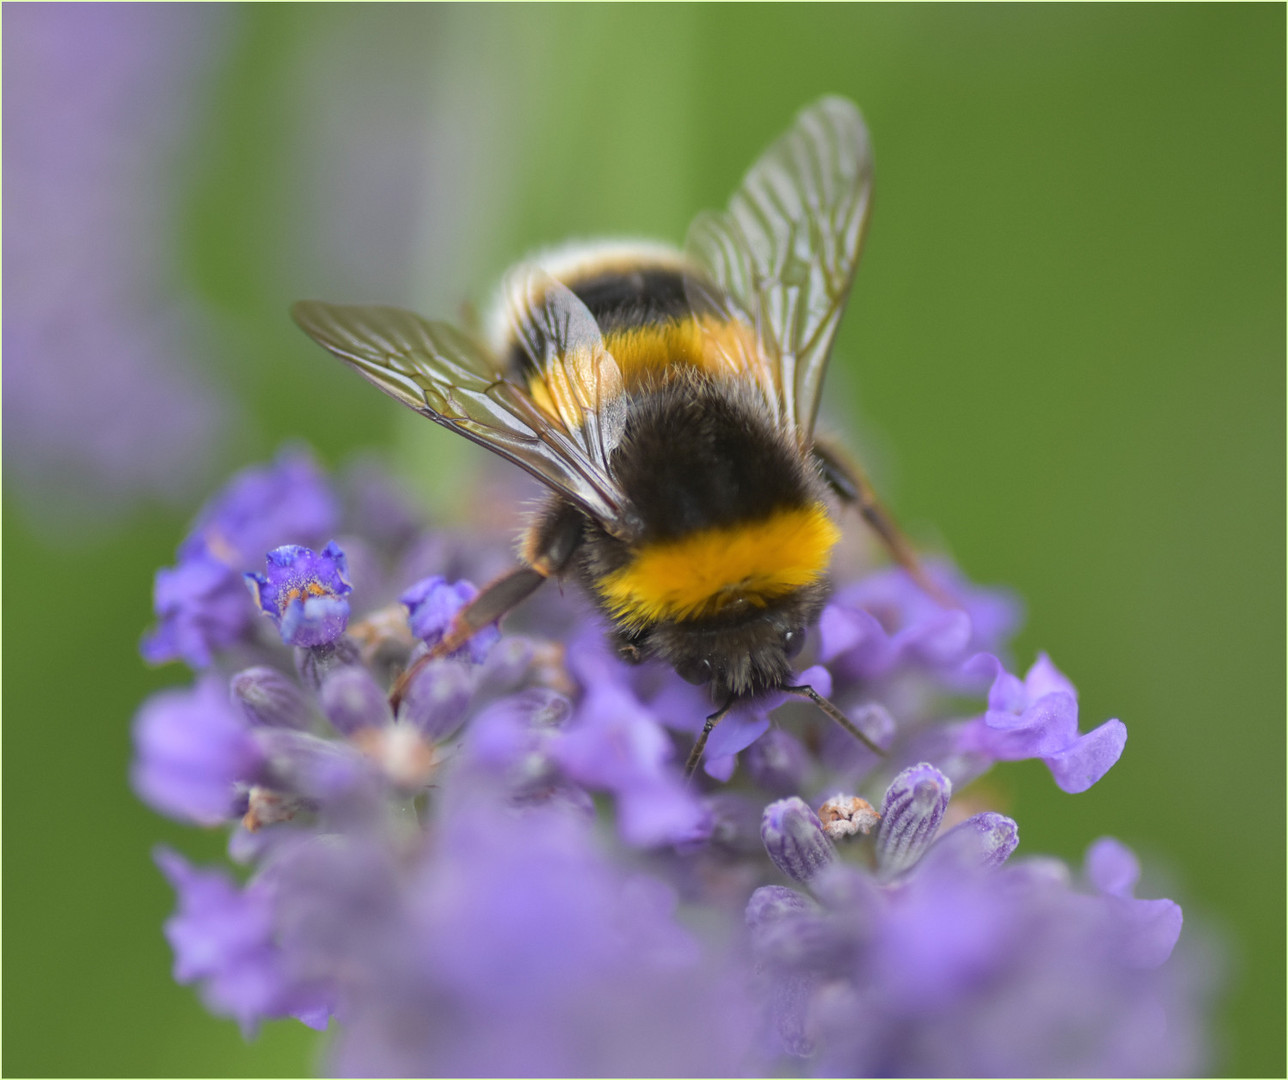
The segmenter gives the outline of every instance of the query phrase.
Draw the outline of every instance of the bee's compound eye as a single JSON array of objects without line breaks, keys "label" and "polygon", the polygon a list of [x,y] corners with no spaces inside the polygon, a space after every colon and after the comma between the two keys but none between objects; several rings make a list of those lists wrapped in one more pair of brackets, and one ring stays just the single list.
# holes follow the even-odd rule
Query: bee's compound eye
[{"label": "bee's compound eye", "polygon": [[785,656],[789,659],[793,659],[799,655],[803,649],[806,642],[807,634],[805,627],[797,627],[784,632],[782,639],[782,645]]},{"label": "bee's compound eye", "polygon": [[712,665],[709,659],[705,658],[685,660],[676,665],[675,669],[682,679],[693,685],[703,685],[711,680],[713,673]]}]

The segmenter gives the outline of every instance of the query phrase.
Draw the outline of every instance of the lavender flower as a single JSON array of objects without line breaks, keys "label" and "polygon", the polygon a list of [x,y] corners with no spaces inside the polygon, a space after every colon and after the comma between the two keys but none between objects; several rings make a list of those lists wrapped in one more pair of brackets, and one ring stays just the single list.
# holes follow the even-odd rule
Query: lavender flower
[{"label": "lavender flower", "polygon": [[[806,704],[771,694],[730,714],[710,736],[714,766],[686,783],[680,765],[711,704],[661,665],[626,666],[614,656],[590,610],[572,614],[557,595],[535,598],[523,612],[527,637],[501,633],[490,647],[424,663],[394,710],[388,701],[393,678],[443,633],[474,585],[446,580],[481,552],[438,535],[372,534],[336,517],[329,485],[309,467],[277,537],[231,511],[251,504],[244,479],[212,504],[181,552],[237,551],[253,537],[278,559],[254,582],[262,603],[282,617],[315,585],[353,607],[333,635],[202,635],[213,667],[192,692],[166,691],[143,705],[136,723],[135,783],[143,799],[183,821],[230,823],[229,855],[247,869],[245,887],[163,852],[157,858],[181,897],[169,929],[179,979],[199,983],[210,1009],[243,1025],[294,1014],[317,1026],[336,1020],[327,1066],[335,1074],[1131,1074],[1191,1072],[1203,1063],[1199,1017],[1203,988],[1173,952],[1182,928],[1172,901],[1136,899],[1136,860],[1108,837],[1093,844],[1082,883],[1054,859],[1017,859],[1018,824],[996,811],[961,814],[951,795],[997,760],[1042,756],[1066,791],[1109,767],[1102,735],[1078,736],[1072,685],[1043,658],[1022,681],[997,661],[1011,607],[941,571],[967,603],[947,616],[884,579],[842,587],[837,611],[867,634],[868,646],[823,632],[822,662],[800,674],[889,752],[881,758]],[[369,567],[349,592],[339,551],[279,550],[303,521],[339,532]],[[981,714],[963,721],[952,704],[971,691],[981,696]],[[443,572],[423,577],[432,550]],[[251,475],[273,487],[279,468]]]},{"label": "lavender flower", "polygon": [[1072,794],[1085,791],[1101,778],[1119,758],[1126,743],[1126,729],[1120,720],[1111,719],[1085,735],[1079,735],[1076,691],[1043,652],[1022,681],[1007,672],[998,658],[984,653],[964,665],[967,671],[993,673],[986,715],[965,726],[959,733],[960,747],[987,755],[993,760],[1014,760],[1039,757],[1046,763],[1061,789]]},{"label": "lavender flower", "polygon": [[319,554],[300,545],[288,545],[274,549],[267,554],[267,574],[246,573],[244,577],[258,606],[278,627],[284,643],[300,647],[310,647],[330,644],[344,632],[349,619],[349,603],[343,598],[351,592],[345,555],[338,545],[331,541]]},{"label": "lavender flower", "polygon": [[166,690],[151,697],[136,718],[133,780],[137,793],[157,810],[177,818],[211,826],[234,816],[237,786],[250,782],[263,763],[263,752],[253,738],[249,723],[229,702],[227,692],[216,678],[206,678],[192,690]]},{"label": "lavender flower", "polygon": [[[412,633],[430,646],[437,644],[448,630],[455,614],[477,594],[477,589],[468,581],[447,582],[445,578],[435,575],[419,581],[398,598],[407,609]],[[476,663],[482,662],[492,646],[501,636],[496,626],[481,628],[459,652],[467,652]]]}]

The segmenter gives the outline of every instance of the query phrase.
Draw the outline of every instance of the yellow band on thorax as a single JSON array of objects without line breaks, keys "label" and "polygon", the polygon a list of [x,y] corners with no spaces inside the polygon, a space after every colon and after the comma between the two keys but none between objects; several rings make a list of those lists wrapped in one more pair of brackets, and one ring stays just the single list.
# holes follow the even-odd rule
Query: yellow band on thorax
[{"label": "yellow band on thorax", "polygon": [[613,616],[634,628],[663,620],[691,620],[715,615],[736,601],[742,601],[758,607],[820,579],[827,569],[830,553],[841,534],[821,504],[781,510],[760,521],[707,529],[679,539],[639,546],[630,563],[600,580],[596,585]]},{"label": "yellow band on thorax", "polygon": [[746,379],[771,387],[774,373],[756,347],[752,333],[744,324],[705,316],[700,320],[692,317],[661,321],[605,334],[604,345],[613,358],[619,377],[613,380],[613,387],[598,386],[593,394],[587,389],[580,393],[568,384],[567,371],[579,372],[578,356],[567,356],[541,372],[533,372],[527,379],[527,390],[537,405],[571,429],[582,426],[583,402],[664,381],[687,369],[696,369],[713,378]]}]

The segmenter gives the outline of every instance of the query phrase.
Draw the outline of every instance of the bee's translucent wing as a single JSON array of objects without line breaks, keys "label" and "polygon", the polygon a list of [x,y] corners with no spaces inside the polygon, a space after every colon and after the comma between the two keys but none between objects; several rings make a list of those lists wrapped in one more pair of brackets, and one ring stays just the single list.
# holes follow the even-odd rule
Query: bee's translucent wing
[{"label": "bee's translucent wing", "polygon": [[611,477],[610,455],[620,441],[625,424],[626,404],[621,370],[605,346],[596,318],[574,292],[536,265],[522,264],[508,273],[503,290],[507,299],[507,312],[515,339],[521,343],[533,367],[528,389],[537,402],[555,414],[563,428],[579,445],[583,454],[606,475]]},{"label": "bee's translucent wing", "polygon": [[688,237],[689,248],[701,247],[707,257],[702,273],[691,271],[685,274],[684,289],[689,306],[703,332],[707,358],[714,360],[733,378],[749,379],[758,386],[771,413],[785,430],[794,430],[795,423],[785,411],[779,365],[775,354],[763,347],[755,318],[735,298],[733,283],[747,275],[749,261],[745,249],[728,244],[729,235],[712,214],[701,214],[691,225]]},{"label": "bee's translucent wing", "polygon": [[792,126],[752,166],[724,212],[702,214],[693,224],[685,245],[689,253],[753,325],[761,345],[777,366],[781,391],[780,420],[794,427],[803,445],[809,445],[831,345],[858,262],[870,204],[872,165],[867,128],[857,107],[841,97],[826,97],[800,112]]},{"label": "bee's translucent wing", "polygon": [[519,465],[615,533],[629,532],[634,515],[599,455],[588,454],[579,434],[568,431],[560,420],[534,402],[525,389],[500,375],[495,360],[467,335],[447,324],[428,321],[413,313],[393,307],[336,305],[308,300],[293,305],[292,315],[307,335],[354,368],[377,387],[436,422],[454,430]]}]

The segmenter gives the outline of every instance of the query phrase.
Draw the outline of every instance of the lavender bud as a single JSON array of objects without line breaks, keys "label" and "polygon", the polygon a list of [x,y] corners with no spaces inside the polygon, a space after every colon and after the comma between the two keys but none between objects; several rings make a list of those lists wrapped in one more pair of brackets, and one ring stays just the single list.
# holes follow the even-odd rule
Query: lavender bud
[{"label": "lavender bud", "polygon": [[982,812],[953,827],[936,840],[926,856],[927,861],[947,860],[964,867],[979,869],[995,869],[1003,864],[1018,845],[1018,827],[1015,821],[1004,815],[994,812]]},{"label": "lavender bud", "polygon": [[306,699],[297,684],[272,668],[258,666],[246,669],[233,676],[230,683],[232,700],[240,706],[251,723],[256,726],[302,729],[308,727],[308,709]]},{"label": "lavender bud", "polygon": [[800,790],[809,768],[809,755],[799,740],[780,728],[771,728],[749,747],[746,754],[746,762],[750,774],[757,784],[771,792],[783,795]]},{"label": "lavender bud", "polygon": [[748,900],[745,915],[747,925],[753,931],[784,918],[818,912],[818,906],[813,900],[791,888],[780,886],[764,886],[756,889]]},{"label": "lavender bud", "polygon": [[452,660],[438,660],[426,664],[412,681],[403,698],[397,719],[413,724],[424,736],[435,742],[448,738],[460,728],[466,719],[468,707],[477,684],[477,668]]},{"label": "lavender bud", "polygon": [[818,818],[810,808],[797,796],[771,803],[765,810],[762,817],[761,836],[770,858],[780,870],[797,881],[807,882],[820,870],[831,863],[835,856],[835,849],[826,835]]},{"label": "lavender bud", "polygon": [[259,740],[268,758],[268,787],[280,792],[322,802],[333,800],[344,796],[356,788],[367,769],[361,754],[348,744],[321,738],[307,733],[270,729],[259,734]]},{"label": "lavender bud", "polygon": [[351,735],[364,728],[380,728],[392,723],[393,716],[386,696],[369,672],[361,666],[342,666],[330,673],[322,684],[320,691],[321,706],[330,723],[342,734]]},{"label": "lavender bud", "polygon": [[904,770],[896,777],[886,792],[882,810],[883,820],[876,839],[878,865],[883,875],[887,877],[901,872],[916,863],[933,839],[945,813],[951,794],[951,782],[937,769],[925,762]]}]

